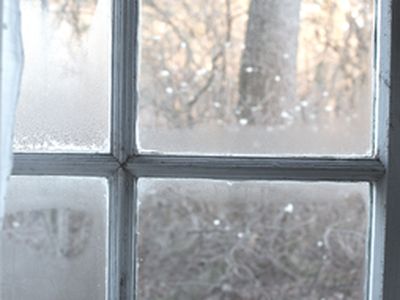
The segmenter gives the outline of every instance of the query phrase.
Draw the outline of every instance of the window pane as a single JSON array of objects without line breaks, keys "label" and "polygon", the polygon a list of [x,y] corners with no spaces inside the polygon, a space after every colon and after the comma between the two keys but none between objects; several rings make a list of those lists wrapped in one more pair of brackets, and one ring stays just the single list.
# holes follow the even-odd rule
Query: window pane
[{"label": "window pane", "polygon": [[111,6],[109,0],[73,0],[69,1],[51,0],[21,0],[22,32],[25,58],[19,106],[17,114],[14,148],[18,151],[76,151],[105,152],[109,150],[109,98],[110,50]]},{"label": "window pane", "polygon": [[368,155],[371,150],[371,34],[373,15],[373,0],[351,0],[345,1],[323,0],[277,0],[269,1],[247,0],[201,0],[196,1],[180,0],[171,5],[169,0],[142,1],[141,30],[141,52],[139,120],[139,142],[141,151],[172,153],[180,152],[193,153],[284,155]]},{"label": "window pane", "polygon": [[173,299],[177,300],[196,299],[306,299],[310,300],[331,299],[364,299],[365,254],[369,191],[368,184],[362,183],[245,182],[238,182],[203,180],[157,180],[148,179],[139,181],[138,284],[139,299]]},{"label": "window pane", "polygon": [[106,279],[106,263],[107,201],[107,180],[101,179],[54,177],[13,177],[10,183],[10,187],[6,203],[6,214],[0,232],[0,299],[19,300],[50,300],[61,299],[90,300],[105,299]]}]

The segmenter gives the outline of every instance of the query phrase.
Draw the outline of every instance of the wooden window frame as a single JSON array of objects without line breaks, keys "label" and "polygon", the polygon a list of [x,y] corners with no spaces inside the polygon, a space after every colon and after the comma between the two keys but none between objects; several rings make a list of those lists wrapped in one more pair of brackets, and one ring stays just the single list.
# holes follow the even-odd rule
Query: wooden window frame
[{"label": "wooden window frame", "polygon": [[15,153],[13,175],[50,176],[91,176],[108,178],[110,193],[109,205],[108,268],[107,299],[135,299],[136,271],[135,263],[136,241],[136,201],[137,179],[141,177],[198,178],[241,180],[353,181],[370,181],[372,194],[369,233],[367,288],[366,300],[389,300],[400,299],[400,237],[399,233],[400,222],[400,29],[400,1],[390,0],[376,0],[374,35],[374,126],[373,155],[367,158],[325,157],[285,157],[191,156],[140,154],[137,149],[136,136],[137,73],[139,13],[139,0],[113,0],[112,37],[111,154],[27,153]]}]

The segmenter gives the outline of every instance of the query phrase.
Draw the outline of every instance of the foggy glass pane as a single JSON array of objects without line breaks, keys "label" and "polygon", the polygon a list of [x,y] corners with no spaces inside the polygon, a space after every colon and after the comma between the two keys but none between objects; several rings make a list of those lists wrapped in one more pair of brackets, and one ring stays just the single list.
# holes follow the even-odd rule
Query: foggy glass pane
[{"label": "foggy glass pane", "polygon": [[138,271],[138,294],[140,300],[232,299],[249,300],[259,299],[358,300],[364,299],[364,286],[369,192],[368,183],[314,183],[292,182],[239,182],[204,180],[170,180],[146,179],[139,182]]},{"label": "foggy glass pane", "polygon": [[21,91],[17,113],[14,146],[15,151],[31,151],[46,152],[50,151],[105,152],[109,151],[109,92],[110,56],[111,5],[109,0],[21,0],[22,37],[25,57]]},{"label": "foggy glass pane", "polygon": [[217,154],[306,155],[367,155],[371,153],[371,81],[373,0],[275,0],[267,1],[245,0],[178,0],[172,6],[168,0],[142,1],[140,42],[141,46],[139,81],[139,147],[142,152]]},{"label": "foggy glass pane", "polygon": [[6,199],[6,213],[0,228],[0,299],[15,300],[53,300],[57,299],[90,300],[105,299],[106,281],[106,272],[107,202],[107,180],[98,178],[40,177],[13,177],[10,183],[8,195]]}]

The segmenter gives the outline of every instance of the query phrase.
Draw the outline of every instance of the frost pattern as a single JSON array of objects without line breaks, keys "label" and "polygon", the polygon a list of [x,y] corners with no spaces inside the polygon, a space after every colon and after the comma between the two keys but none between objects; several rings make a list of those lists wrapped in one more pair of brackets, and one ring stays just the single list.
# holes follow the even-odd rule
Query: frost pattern
[{"label": "frost pattern", "polygon": [[18,300],[22,299],[39,300],[70,299],[78,300],[99,299],[105,299],[107,243],[107,180],[99,179],[63,177],[33,177],[23,176],[11,178],[6,203],[6,209],[2,227],[0,227],[0,299]]},{"label": "frost pattern", "polygon": [[60,1],[56,0],[21,0],[22,22],[22,34],[25,56],[25,66],[23,74],[20,102],[17,113],[14,147],[15,151],[43,152],[57,151],[86,152],[104,152],[109,150],[109,97],[110,59],[109,42],[111,26],[110,16],[111,12],[109,0]]}]

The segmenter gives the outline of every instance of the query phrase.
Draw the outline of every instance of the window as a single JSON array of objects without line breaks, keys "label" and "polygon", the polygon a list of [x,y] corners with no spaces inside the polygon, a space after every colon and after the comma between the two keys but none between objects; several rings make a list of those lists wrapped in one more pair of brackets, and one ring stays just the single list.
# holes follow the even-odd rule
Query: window
[{"label": "window", "polygon": [[[59,273],[48,272],[40,287],[50,285],[49,280],[58,281],[73,299],[176,299],[202,298],[209,283],[217,280],[219,284],[208,291],[208,297],[237,297],[231,283],[246,287],[254,282],[253,294],[239,294],[244,299],[278,298],[273,283],[253,278],[255,267],[243,268],[256,262],[249,253],[250,244],[273,280],[282,277],[278,285],[286,288],[286,295],[311,299],[399,299],[400,295],[398,254],[400,250],[397,231],[400,209],[397,199],[400,174],[397,156],[400,150],[398,88],[396,84],[400,70],[396,53],[400,52],[398,38],[400,4],[389,0],[376,1],[373,15],[375,20],[373,56],[372,80],[374,103],[363,112],[374,111],[373,122],[367,116],[360,131],[355,133],[352,120],[347,127],[351,135],[344,140],[327,130],[314,135],[309,132],[297,140],[282,129],[269,149],[262,139],[270,133],[247,130],[246,126],[266,116],[272,118],[278,113],[281,120],[269,127],[290,123],[295,112],[301,113],[310,102],[303,99],[289,111],[285,103],[291,96],[284,87],[279,90],[282,107],[269,110],[255,105],[239,107],[233,118],[236,126],[226,127],[219,108],[227,104],[231,91],[227,89],[221,103],[213,100],[215,87],[210,88],[209,79],[218,78],[235,84],[251,94],[257,88],[246,85],[258,70],[251,59],[240,67],[228,63],[236,55],[233,51],[224,63],[221,48],[208,50],[208,61],[183,63],[173,53],[190,51],[186,35],[182,34],[178,51],[172,41],[181,33],[172,19],[182,20],[183,15],[172,15],[158,6],[169,1],[116,1],[112,4],[99,0],[97,13],[101,43],[100,82],[86,83],[92,77],[81,73],[66,86],[56,87],[68,91],[75,83],[84,94],[62,96],[51,90],[59,100],[74,98],[78,106],[95,94],[111,118],[99,112],[95,101],[81,109],[66,105],[65,113],[86,114],[76,125],[66,118],[67,126],[77,126],[68,133],[56,129],[52,138],[48,139],[50,125],[43,125],[40,142],[23,140],[21,135],[19,152],[15,154],[14,173],[11,190],[13,201],[36,211],[36,219],[48,224],[52,239],[32,240],[29,229],[34,228],[32,215],[15,210],[6,218],[11,240],[22,240],[43,252],[40,246],[49,243],[58,260],[52,265]],[[355,261],[359,271],[352,280],[356,284],[346,289],[328,286],[338,278],[325,276],[316,281],[309,274],[337,264],[343,267]],[[29,285],[31,281],[19,284],[13,276],[0,272],[5,292],[11,297],[28,297],[34,289],[38,299],[61,298],[59,288],[48,292]],[[79,259],[73,263],[58,258],[73,257],[80,250],[79,245],[89,243],[86,232],[97,232],[90,240],[90,252],[86,252],[93,275],[87,283],[88,271],[80,269]],[[160,39],[159,30],[166,35],[161,41],[172,53],[161,68],[154,70],[140,61],[151,61]],[[219,241],[225,231],[233,232],[226,240],[228,245],[235,243],[239,250],[232,259],[242,263],[220,265],[222,260],[214,257],[215,248],[226,255],[227,249]],[[344,86],[334,86],[329,90],[318,90],[327,100],[322,109],[327,116],[338,107],[332,92],[343,96]],[[195,8],[192,23],[200,22],[195,28],[185,27],[198,43],[194,46],[203,49],[204,21]],[[282,248],[274,248],[274,240],[266,239],[262,232],[273,234],[276,223],[284,231]],[[199,115],[207,123],[215,122],[223,128],[218,135],[192,122]],[[230,81],[214,71],[223,67],[241,74],[242,82]],[[200,97],[210,99],[215,110],[209,116],[202,106],[193,107]],[[266,74],[275,83],[294,84],[281,73],[273,69],[274,75]],[[164,96],[166,114],[155,122],[154,117],[162,105],[153,93]],[[59,210],[51,207],[58,195],[70,200],[68,205]],[[295,240],[304,219],[308,222],[307,239]],[[48,204],[38,209],[25,198],[27,194]],[[222,45],[228,48],[237,43],[236,36],[226,35]],[[300,290],[292,284],[299,276],[304,287],[313,286],[314,290]],[[107,11],[112,11],[111,38],[107,38]],[[332,231],[335,215],[349,220]],[[233,17],[240,7],[229,7],[230,1],[220,1]],[[327,144],[310,145],[305,141],[334,140],[332,147]],[[284,253],[275,263],[281,264],[279,271],[272,271],[276,253]],[[85,29],[92,20],[89,14],[76,30]],[[296,1],[282,1],[289,15]],[[194,85],[196,93],[185,92],[183,82]],[[49,113],[55,123],[64,110]],[[293,53],[282,52],[282,61],[293,59]],[[96,66],[96,62],[81,59],[78,64]],[[218,202],[202,195],[203,191],[212,192]],[[360,143],[352,143],[353,133],[362,136]],[[64,23],[75,16],[73,4]],[[39,273],[41,260],[28,274]],[[328,262],[319,268],[314,256]],[[219,24],[219,15],[204,20]],[[286,192],[294,201],[280,202]],[[185,239],[190,239],[184,252],[179,252]],[[76,284],[87,282],[86,289],[75,289]],[[22,256],[7,247],[6,255]],[[171,279],[158,289],[153,288],[165,280],[165,275]],[[187,73],[172,68],[182,63]],[[179,122],[181,130],[169,127],[172,122]],[[170,74],[186,77],[177,83]],[[245,97],[237,101],[252,101],[257,95]],[[274,25],[285,24],[277,14]],[[258,251],[269,248],[270,258]],[[347,232],[360,234],[359,242]],[[184,105],[189,106],[189,113],[181,113]],[[153,39],[145,39],[145,32],[150,32]],[[289,44],[296,43],[291,36],[286,39]],[[233,145],[225,141],[235,139],[239,141]],[[311,269],[307,269],[299,262],[307,262]],[[345,192],[358,195],[348,199]],[[285,268],[290,264],[298,273]],[[174,227],[167,221],[175,217]],[[193,1],[193,8],[203,2]],[[295,148],[288,149],[288,139]],[[197,283],[190,287],[193,277]],[[183,96],[190,100],[185,105]],[[56,5],[47,9],[56,11]],[[368,138],[372,131],[373,141]]]}]

